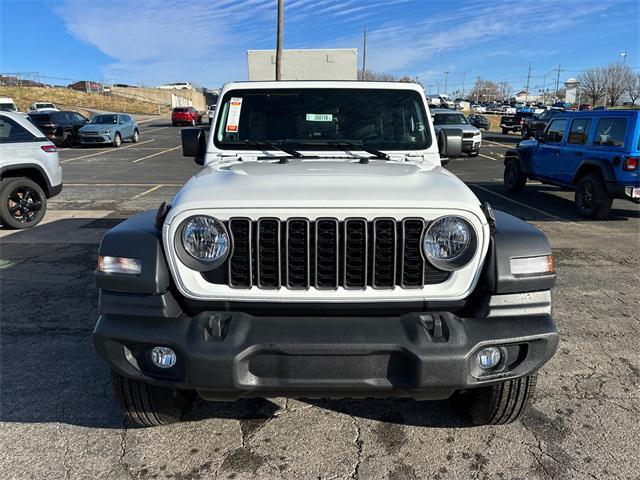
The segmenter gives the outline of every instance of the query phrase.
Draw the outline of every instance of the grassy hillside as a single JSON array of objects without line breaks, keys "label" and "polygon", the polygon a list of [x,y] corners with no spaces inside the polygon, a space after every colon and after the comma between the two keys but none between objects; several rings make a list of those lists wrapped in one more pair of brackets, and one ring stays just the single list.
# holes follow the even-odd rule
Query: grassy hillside
[{"label": "grassy hillside", "polygon": [[165,113],[170,110],[163,106],[159,111],[156,103],[98,94],[89,94],[64,88],[16,87],[10,87],[0,86],[0,97],[7,96],[14,100],[20,111],[26,111],[31,104],[36,101],[47,101],[52,102],[60,108],[78,111],[86,115],[90,109],[138,114],[152,114]]}]

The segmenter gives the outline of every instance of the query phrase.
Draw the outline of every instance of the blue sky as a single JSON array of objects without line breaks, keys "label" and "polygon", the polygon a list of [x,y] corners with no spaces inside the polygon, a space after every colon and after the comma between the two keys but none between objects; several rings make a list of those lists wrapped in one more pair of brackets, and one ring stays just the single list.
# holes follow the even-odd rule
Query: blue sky
[{"label": "blue sky", "polygon": [[[532,63],[531,88],[542,86],[546,73],[546,86],[551,89],[555,81],[554,67],[562,65],[561,80],[576,75],[587,68],[621,60],[620,52],[627,52],[626,61],[635,71],[640,69],[639,48],[640,2],[636,0],[545,0],[508,2],[495,0],[285,0],[285,48],[361,48],[363,27],[368,29],[367,66],[373,70],[419,78],[428,90],[444,89],[445,71],[449,91],[462,88],[463,77],[467,90],[477,77],[510,83],[515,91],[526,85],[528,64]],[[38,72],[61,80],[42,79],[54,83],[83,79],[152,85],[175,81],[191,81],[207,87],[216,87],[227,81],[247,79],[246,50],[275,48],[276,0],[0,0],[0,72]]]}]

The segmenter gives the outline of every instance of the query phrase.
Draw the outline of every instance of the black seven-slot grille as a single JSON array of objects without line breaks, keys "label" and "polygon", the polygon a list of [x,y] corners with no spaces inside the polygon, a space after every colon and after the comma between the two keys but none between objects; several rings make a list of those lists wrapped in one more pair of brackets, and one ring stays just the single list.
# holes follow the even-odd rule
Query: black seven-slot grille
[{"label": "black seven-slot grille", "polygon": [[474,136],[474,132],[463,132],[463,138],[473,138]]},{"label": "black seven-slot grille", "polygon": [[390,218],[377,218],[372,221],[361,218],[348,218],[342,221],[332,218],[320,218],[314,221],[303,218],[291,218],[285,221],[273,218],[262,218],[256,221],[246,218],[234,217],[225,223],[232,237],[233,251],[227,266],[202,274],[207,281],[217,284],[227,284],[233,288],[245,289],[255,287],[262,289],[306,289],[312,287],[323,290],[330,290],[342,287],[346,289],[362,289],[369,287],[378,289],[403,288],[420,288],[427,284],[438,284],[448,280],[450,273],[437,269],[424,259],[421,245],[423,232],[428,224],[421,218],[406,218],[400,221]]}]

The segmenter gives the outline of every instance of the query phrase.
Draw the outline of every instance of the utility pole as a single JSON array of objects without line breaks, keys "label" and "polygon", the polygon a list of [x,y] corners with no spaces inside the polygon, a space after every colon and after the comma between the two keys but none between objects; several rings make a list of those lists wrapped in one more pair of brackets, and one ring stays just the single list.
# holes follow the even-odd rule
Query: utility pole
[{"label": "utility pole", "polygon": [[447,92],[447,84],[448,76],[449,72],[447,71],[445,72],[444,73],[445,77],[444,88],[444,93],[446,96]]},{"label": "utility pole", "polygon": [[363,42],[363,50],[362,71],[362,80],[366,80],[366,58],[367,36],[367,29],[365,25],[364,29]]},{"label": "utility pole", "polygon": [[463,72],[462,89],[462,93],[461,97],[464,101],[465,97],[465,82],[467,70]]},{"label": "utility pole", "polygon": [[530,84],[531,70],[531,62],[529,62],[528,74],[527,79],[526,90],[525,103],[528,102],[529,88]]},{"label": "utility pole", "polygon": [[283,32],[283,24],[284,4],[284,0],[278,0],[277,23],[277,36],[276,59],[276,80],[278,81],[282,79],[282,54]]},{"label": "utility pole", "polygon": [[561,70],[561,65],[559,64],[556,70],[557,74],[555,90],[555,98],[557,102],[558,97],[559,81],[560,77],[560,73],[566,70],[562,69]]}]

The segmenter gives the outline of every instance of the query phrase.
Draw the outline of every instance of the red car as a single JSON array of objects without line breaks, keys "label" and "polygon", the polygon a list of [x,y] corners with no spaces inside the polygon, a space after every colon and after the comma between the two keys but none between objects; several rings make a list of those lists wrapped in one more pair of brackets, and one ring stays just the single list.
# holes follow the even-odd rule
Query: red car
[{"label": "red car", "polygon": [[191,107],[178,107],[173,109],[172,114],[172,125],[176,126],[179,124],[189,124],[193,126],[202,123],[202,117],[200,113],[195,108]]}]

